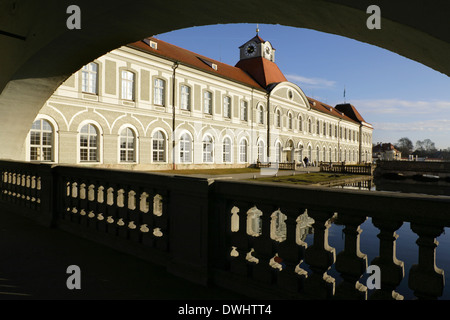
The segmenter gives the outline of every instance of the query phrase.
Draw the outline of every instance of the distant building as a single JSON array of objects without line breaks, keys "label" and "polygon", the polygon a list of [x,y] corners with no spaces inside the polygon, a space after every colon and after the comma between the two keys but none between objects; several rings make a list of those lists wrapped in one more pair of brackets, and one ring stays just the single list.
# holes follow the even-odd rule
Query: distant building
[{"label": "distant building", "polygon": [[396,160],[401,160],[401,153],[398,149],[394,148],[396,147],[390,143],[378,143],[377,145],[373,146],[372,153],[374,160],[385,160],[389,161]]},{"label": "distant building", "polygon": [[275,63],[275,48],[257,35],[239,47],[240,59],[234,67],[151,37],[116,49],[96,59],[71,76],[59,87],[45,104],[34,122],[26,141],[26,161],[149,169],[194,168],[247,167],[259,162],[284,162],[301,161],[307,156],[310,163],[345,161],[349,163],[371,162],[373,126],[365,122],[354,106],[345,103],[334,107],[308,97],[297,85],[288,81]]}]

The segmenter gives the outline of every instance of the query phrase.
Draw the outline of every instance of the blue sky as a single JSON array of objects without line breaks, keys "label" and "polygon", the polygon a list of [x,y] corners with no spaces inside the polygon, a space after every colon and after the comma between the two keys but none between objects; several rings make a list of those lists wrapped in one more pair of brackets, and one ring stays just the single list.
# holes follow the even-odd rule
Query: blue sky
[{"label": "blue sky", "polygon": [[[276,51],[275,61],[288,80],[300,86],[306,95],[333,106],[344,101],[344,86],[346,94],[345,101],[354,105],[366,120],[374,126],[373,142],[396,142],[403,137],[408,137],[415,144],[417,140],[431,139],[439,150],[450,147],[450,78],[423,65],[381,48],[343,37],[311,30],[274,25],[259,24],[260,37],[271,42]],[[183,29],[155,36],[160,39],[198,53],[234,66],[239,58],[239,47],[256,34],[256,24],[227,24]]]}]

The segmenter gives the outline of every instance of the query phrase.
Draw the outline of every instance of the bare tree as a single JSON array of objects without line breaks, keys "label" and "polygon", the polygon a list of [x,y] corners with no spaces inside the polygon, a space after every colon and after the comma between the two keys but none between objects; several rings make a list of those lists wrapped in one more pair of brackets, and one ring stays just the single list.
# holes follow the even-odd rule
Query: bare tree
[{"label": "bare tree", "polygon": [[405,137],[402,138],[401,137],[395,145],[396,149],[397,149],[401,152],[403,156],[409,156],[413,151],[413,143],[409,138]]}]

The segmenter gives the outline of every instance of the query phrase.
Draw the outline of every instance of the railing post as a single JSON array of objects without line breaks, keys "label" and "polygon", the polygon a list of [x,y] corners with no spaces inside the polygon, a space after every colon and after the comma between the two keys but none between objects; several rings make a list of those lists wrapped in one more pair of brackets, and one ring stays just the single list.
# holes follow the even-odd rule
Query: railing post
[{"label": "railing post", "polygon": [[443,232],[443,227],[435,226],[431,226],[415,223],[411,223],[411,230],[420,236],[416,242],[419,248],[418,264],[413,265],[410,270],[408,285],[413,290],[415,295],[420,299],[436,299],[443,294],[445,279],[443,270],[436,267],[435,260],[435,252],[439,242],[435,239]]},{"label": "railing post", "polygon": [[[247,233],[247,212],[250,208],[247,203],[235,202],[235,207],[231,211],[232,215],[234,215],[238,221],[237,225],[234,227],[238,230],[230,230],[230,240],[231,246],[235,248],[235,256],[231,258],[230,264],[230,268],[231,272],[246,277],[250,276],[250,270],[249,263],[246,259],[246,255],[250,250],[249,237]],[[231,215],[229,218],[232,219]]]},{"label": "railing post", "polygon": [[360,233],[362,232],[360,225],[366,220],[366,216],[356,216],[345,214],[340,214],[338,218],[340,223],[344,223],[345,227],[343,231],[345,235],[345,245],[344,250],[340,252],[337,256],[335,267],[337,271],[341,273],[343,280],[337,287],[335,298],[342,299],[348,299],[365,300],[367,297],[367,287],[358,282],[361,277],[367,268],[367,256],[360,251]]},{"label": "railing post", "polygon": [[[307,244],[300,239],[297,239],[296,228],[297,230],[297,220],[299,212],[298,210],[281,208],[281,210],[286,216],[285,225],[286,223],[286,236],[285,240],[278,244],[277,248],[278,254],[281,259],[284,266],[283,270],[278,275],[277,283],[279,287],[290,292],[297,293],[303,289],[305,280],[307,276],[307,271],[300,269],[298,272],[296,269],[297,265],[301,262],[304,257]],[[304,212],[304,208],[300,211]]]},{"label": "railing post", "polygon": [[333,212],[328,212],[308,209],[308,215],[316,221],[313,225],[314,231],[314,240],[313,245],[306,249],[305,256],[305,261],[312,270],[312,274],[308,276],[305,282],[305,291],[306,295],[315,299],[330,299],[334,295],[335,283],[335,279],[326,273],[335,261],[335,249],[329,246],[328,241],[328,229],[331,225],[330,219],[333,215]]},{"label": "railing post", "polygon": [[274,241],[270,238],[271,214],[277,209],[273,206],[267,205],[256,205],[257,208],[262,211],[262,215],[260,216],[261,222],[261,231],[260,235],[254,238],[253,243],[254,252],[252,255],[258,259],[258,263],[253,267],[253,278],[263,283],[271,285],[271,284],[275,283],[276,277],[276,269],[272,268],[269,261],[274,257]]},{"label": "railing post", "polygon": [[381,288],[376,290],[369,298],[373,299],[388,300],[386,299],[402,300],[403,296],[394,291],[396,287],[400,284],[404,276],[404,263],[396,258],[396,240],[399,236],[394,232],[398,230],[403,223],[402,221],[398,221],[383,219],[373,218],[372,222],[380,231],[377,237],[380,239],[379,256],[374,259],[371,264],[379,266],[381,270]]}]

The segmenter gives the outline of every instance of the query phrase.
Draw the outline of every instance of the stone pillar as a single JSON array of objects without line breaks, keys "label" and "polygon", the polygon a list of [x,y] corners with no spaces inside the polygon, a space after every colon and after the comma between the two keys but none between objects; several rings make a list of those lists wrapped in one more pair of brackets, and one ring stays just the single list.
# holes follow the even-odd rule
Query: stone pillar
[{"label": "stone pillar", "polygon": [[308,248],[305,253],[305,260],[312,270],[312,274],[308,276],[305,282],[305,294],[314,299],[329,299],[333,297],[335,285],[335,279],[326,273],[335,261],[335,249],[329,246],[328,241],[328,229],[331,224],[329,219],[333,216],[333,212],[329,212],[314,210],[308,210],[308,215],[313,218],[315,222],[313,226],[314,230],[314,240],[313,245]]},{"label": "stone pillar", "polygon": [[360,216],[355,216],[344,214],[339,214],[339,221],[345,225],[345,227],[343,231],[345,235],[345,249],[338,254],[335,266],[337,271],[341,273],[343,280],[337,287],[335,297],[339,299],[348,299],[365,300],[367,297],[367,287],[358,282],[361,277],[367,268],[367,256],[360,251],[360,234],[362,231],[360,226],[367,218]]},{"label": "stone pillar", "polygon": [[282,208],[282,212],[286,215],[286,236],[285,240],[278,244],[277,248],[278,256],[282,259],[283,269],[278,275],[278,286],[285,290],[295,293],[297,293],[303,289],[305,280],[307,276],[307,272],[301,269],[297,270],[296,269],[304,257],[307,244],[302,241],[298,243],[296,238],[297,216],[299,212],[304,212],[304,209],[299,210],[287,209]]},{"label": "stone pillar", "polygon": [[394,232],[401,226],[403,222],[383,219],[373,218],[373,223],[380,231],[377,237],[380,239],[379,256],[374,259],[371,264],[379,266],[381,271],[381,288],[376,290],[370,297],[370,299],[391,300],[391,299],[398,300],[402,300],[403,296],[394,291],[396,287],[400,284],[404,276],[404,263],[396,258],[396,240],[399,236]]},{"label": "stone pillar", "polygon": [[445,279],[443,270],[436,267],[435,262],[435,252],[439,242],[435,239],[443,232],[443,227],[435,226],[429,226],[421,224],[411,223],[411,230],[420,236],[416,242],[419,248],[418,264],[413,265],[410,270],[408,285],[413,290],[415,295],[420,299],[436,299],[443,294]]}]

